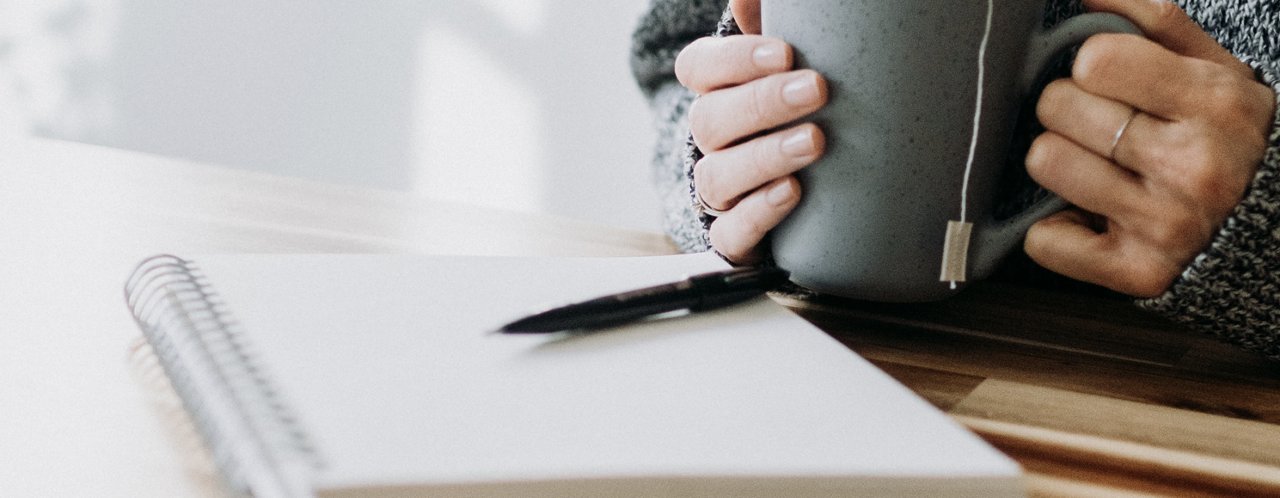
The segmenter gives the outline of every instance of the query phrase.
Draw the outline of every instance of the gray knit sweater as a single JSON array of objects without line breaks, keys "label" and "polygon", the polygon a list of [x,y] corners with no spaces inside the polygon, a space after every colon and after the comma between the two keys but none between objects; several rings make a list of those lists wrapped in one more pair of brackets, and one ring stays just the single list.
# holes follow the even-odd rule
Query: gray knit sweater
[{"label": "gray knit sweater", "polygon": [[[1210,244],[1161,297],[1137,301],[1138,306],[1280,361],[1280,105],[1266,155],[1245,196]],[[696,38],[712,34],[724,36],[740,33],[725,7],[725,0],[651,0],[651,6],[634,33],[631,69],[650,102],[659,136],[651,177],[665,204],[665,224],[668,234],[684,251],[704,251],[710,248],[706,232],[710,220],[700,215],[692,200],[692,165],[701,155],[689,138],[687,111],[693,96],[674,80],[673,61],[681,49]],[[1178,4],[1209,33],[1235,55],[1255,69],[1259,80],[1280,91],[1280,0],[1178,0]],[[1050,25],[1082,11],[1078,0],[1051,0],[1045,21]]]}]

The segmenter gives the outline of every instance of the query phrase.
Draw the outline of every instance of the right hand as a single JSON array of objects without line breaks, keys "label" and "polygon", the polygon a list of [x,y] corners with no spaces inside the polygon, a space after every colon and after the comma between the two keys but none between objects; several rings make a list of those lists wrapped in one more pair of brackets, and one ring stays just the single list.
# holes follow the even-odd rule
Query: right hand
[{"label": "right hand", "polygon": [[813,70],[793,70],[793,49],[780,39],[760,36],[759,0],[732,0],[729,5],[745,35],[695,40],[679,54],[674,67],[679,82],[699,96],[689,111],[692,136],[704,156],[694,167],[695,188],[709,206],[725,212],[712,221],[709,238],[714,249],[730,261],[739,265],[759,262],[762,254],[758,247],[764,236],[790,213],[800,200],[800,186],[793,173],[817,160],[825,151],[825,136],[814,123],[804,123],[780,130],[773,129],[800,119],[825,106],[829,92],[824,78]]}]

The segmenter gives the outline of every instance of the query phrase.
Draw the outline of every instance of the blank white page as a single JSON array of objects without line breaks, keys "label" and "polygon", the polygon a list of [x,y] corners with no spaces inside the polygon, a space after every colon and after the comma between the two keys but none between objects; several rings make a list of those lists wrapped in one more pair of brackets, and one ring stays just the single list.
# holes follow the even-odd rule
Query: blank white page
[{"label": "blank white page", "polygon": [[822,331],[767,298],[711,312],[634,324],[590,334],[502,335],[489,332],[508,321],[540,308],[726,268],[716,256],[706,254],[641,258],[511,258],[392,255],[250,255],[198,257],[195,262],[228,305],[287,402],[297,412],[326,464],[315,479],[318,489],[408,485],[431,487],[490,482],[529,482],[649,478],[813,478],[897,480],[993,480],[995,489],[1016,489],[1018,466]]}]

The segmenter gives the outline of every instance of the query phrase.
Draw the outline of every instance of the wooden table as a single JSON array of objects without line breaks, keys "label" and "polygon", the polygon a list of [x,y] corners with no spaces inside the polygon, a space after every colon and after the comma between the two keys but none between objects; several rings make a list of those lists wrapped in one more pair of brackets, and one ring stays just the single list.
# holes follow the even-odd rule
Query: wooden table
[{"label": "wooden table", "polygon": [[[138,334],[119,297],[123,280],[137,260],[152,253],[299,252],[390,252],[565,255],[641,255],[673,252],[663,237],[541,215],[502,212],[417,198],[398,193],[347,188],[243,172],[111,149],[42,140],[0,142],[0,380],[0,496],[190,496],[206,490],[187,473],[128,366],[126,347]],[[1107,494],[1280,495],[1280,367],[1138,312],[1122,299],[1007,283],[978,284],[951,301],[925,305],[893,305],[775,296],[1024,464],[1031,493],[1038,496],[1094,496]]]},{"label": "wooden table", "polygon": [[783,300],[787,304],[1024,465],[1033,496],[1124,496],[1133,493],[1181,496],[1280,496],[1280,366],[1141,312],[1124,299],[1099,294],[1062,291],[1023,284],[991,283],[976,285],[952,300],[932,304],[890,305],[833,299]]}]

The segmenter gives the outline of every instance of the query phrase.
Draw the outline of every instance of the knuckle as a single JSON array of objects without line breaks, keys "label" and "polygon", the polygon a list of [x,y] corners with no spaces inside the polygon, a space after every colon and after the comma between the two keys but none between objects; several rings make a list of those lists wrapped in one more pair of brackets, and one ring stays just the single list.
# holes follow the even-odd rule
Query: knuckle
[{"label": "knuckle", "polygon": [[744,213],[743,226],[745,235],[744,239],[747,245],[754,246],[757,242],[763,238],[772,227],[772,225],[766,221],[761,213]]},{"label": "knuckle", "polygon": [[1155,247],[1165,250],[1179,250],[1198,245],[1198,241],[1207,237],[1208,228],[1206,223],[1189,208],[1188,207],[1166,207],[1160,210],[1161,216],[1148,225],[1147,232],[1148,241]]},{"label": "knuckle", "polygon": [[691,134],[695,144],[702,150],[707,151],[708,149],[707,133],[709,128],[706,123],[705,108],[705,103],[703,98],[696,98],[691,102],[687,111]]},{"label": "knuckle", "polygon": [[[1180,165],[1172,169],[1177,177],[1174,181],[1183,194],[1194,201],[1202,203],[1213,203],[1221,199],[1232,199],[1234,187],[1230,177],[1216,167],[1221,158],[1228,155],[1206,139],[1202,138],[1188,143],[1179,148],[1176,158]],[[1161,154],[1155,151],[1151,154]]]},{"label": "knuckle", "polygon": [[718,219],[711,224],[709,236],[713,247],[728,259],[735,262],[743,262],[749,259],[755,246],[741,230],[742,226],[738,217],[738,213],[734,211]]},{"label": "knuckle", "polygon": [[1208,70],[1207,82],[1201,89],[1206,94],[1197,101],[1205,103],[1207,107],[1205,111],[1206,117],[1214,122],[1226,125],[1235,123],[1250,122],[1249,118],[1256,114],[1252,92],[1248,92],[1246,82],[1232,74],[1219,70]]},{"label": "knuckle", "polygon": [[1208,168],[1195,168],[1188,179],[1188,193],[1191,198],[1206,203],[1213,203],[1219,199],[1228,198],[1233,194],[1224,175],[1208,172]]},{"label": "knuckle", "polygon": [[1088,89],[1093,83],[1104,80],[1110,75],[1124,69],[1118,57],[1123,41],[1122,35],[1110,34],[1100,34],[1089,37],[1081,46],[1071,69],[1072,78],[1079,82]]},{"label": "knuckle", "polygon": [[1147,238],[1154,246],[1162,248],[1172,247],[1183,235],[1181,228],[1183,225],[1177,216],[1170,215],[1168,211],[1165,211],[1165,217],[1149,224],[1147,228]]},{"label": "knuckle", "polygon": [[694,177],[695,188],[704,200],[716,207],[723,206],[725,201],[720,191],[717,173],[718,169],[715,165],[715,157],[710,155],[705,157],[694,165]]},{"label": "knuckle", "polygon": [[1150,25],[1146,28],[1152,32],[1172,32],[1178,28],[1187,18],[1181,9],[1172,2],[1166,1],[1159,1],[1157,2],[1150,2]]},{"label": "knuckle", "polygon": [[726,122],[726,117],[722,110],[731,103],[726,100],[732,96],[720,92],[696,98],[689,107],[688,114],[690,129],[695,145],[705,153],[715,152],[724,148],[736,139],[732,134],[735,129]]},{"label": "knuckle", "polygon": [[1201,32],[1201,27],[1177,4],[1172,1],[1152,1],[1149,16],[1149,25],[1143,27],[1143,31],[1150,33],[1164,33],[1175,36],[1193,29]]},{"label": "knuckle", "polygon": [[1070,100],[1070,96],[1074,85],[1067,80],[1060,79],[1052,82],[1045,87],[1041,95],[1036,108],[1037,116],[1042,123],[1051,123],[1054,117],[1061,115],[1064,110],[1068,108]]},{"label": "knuckle", "polygon": [[1117,291],[1123,292],[1131,296],[1146,297],[1160,296],[1173,280],[1164,276],[1165,270],[1160,266],[1146,262],[1141,262],[1130,267],[1118,286]]},{"label": "knuckle", "polygon": [[1116,214],[1119,216],[1124,216],[1128,219],[1137,220],[1158,220],[1165,216],[1165,211],[1166,207],[1160,203],[1145,199],[1128,199],[1124,206],[1124,211]]},{"label": "knuckle", "polygon": [[749,142],[749,147],[748,158],[750,168],[754,171],[764,173],[766,177],[771,178],[776,175],[775,171],[781,170],[781,165],[784,161],[780,152],[780,141],[775,138],[767,139],[759,138]]},{"label": "knuckle", "polygon": [[1253,94],[1255,95],[1256,103],[1252,109],[1253,113],[1251,116],[1252,120],[1247,122],[1261,124],[1261,128],[1256,128],[1252,131],[1259,134],[1265,141],[1265,136],[1272,127],[1276,113],[1276,109],[1278,104],[1276,92],[1271,88],[1252,80],[1247,80]]},{"label": "knuckle", "polygon": [[700,78],[701,74],[699,70],[702,66],[699,61],[708,50],[708,44],[712,42],[712,38],[704,37],[695,40],[679,52],[674,63],[674,70],[678,81],[684,86],[700,94],[705,88]]},{"label": "knuckle", "polygon": [[740,261],[744,256],[738,247],[733,237],[726,233],[727,227],[730,227],[728,216],[715,219],[710,228],[709,238],[712,246],[715,250],[728,259],[732,261]]},{"label": "knuckle", "polygon": [[1144,143],[1132,143],[1136,141],[1121,141],[1125,156],[1132,156],[1132,161],[1136,164],[1143,165],[1150,170],[1164,173],[1153,173],[1153,176],[1167,176],[1177,169],[1176,165],[1181,161],[1185,161],[1186,156],[1181,155],[1181,151],[1187,150],[1186,144],[1178,145],[1170,145],[1152,142]]},{"label": "knuckle", "polygon": [[1148,126],[1152,121],[1144,114],[1137,114],[1128,129],[1130,130],[1117,145],[1116,155],[1131,164],[1144,166],[1146,170],[1153,172],[1153,176],[1161,176],[1163,172],[1170,172],[1180,163],[1184,162],[1183,154],[1188,151],[1189,144],[1195,139],[1195,133],[1188,133],[1189,127],[1178,124],[1160,127],[1156,132],[1140,134],[1139,129]]},{"label": "knuckle", "polygon": [[1141,297],[1152,297],[1160,295],[1172,284],[1177,275],[1176,270],[1170,270],[1167,264],[1160,258],[1151,255],[1142,257],[1128,265],[1124,266],[1125,270],[1119,290],[1128,294]]},{"label": "knuckle", "polygon": [[775,101],[779,99],[779,95],[781,91],[780,86],[774,79],[761,79],[749,85],[748,102],[744,107],[745,117],[750,123],[764,123],[772,113]]}]

